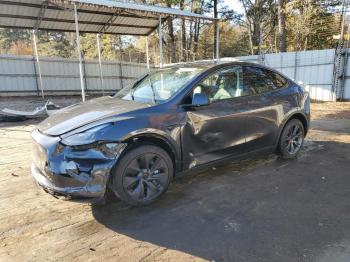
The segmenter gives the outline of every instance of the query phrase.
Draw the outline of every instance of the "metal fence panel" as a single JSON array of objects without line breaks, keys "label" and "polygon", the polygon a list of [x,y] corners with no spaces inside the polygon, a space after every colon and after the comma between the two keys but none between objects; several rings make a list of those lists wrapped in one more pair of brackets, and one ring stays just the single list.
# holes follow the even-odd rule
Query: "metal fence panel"
[{"label": "metal fence panel", "polygon": [[[281,72],[302,85],[309,91],[312,99],[324,101],[332,101],[333,97],[332,93],[335,49],[320,50],[295,52],[237,57],[233,58],[222,58],[221,61],[229,61],[238,60],[265,64]],[[9,93],[36,94],[38,90],[38,84],[36,74],[36,66],[35,61],[32,56],[22,56],[0,55],[0,95]],[[43,79],[44,91],[47,93],[80,93],[80,88],[78,60],[72,59],[52,58],[42,57],[40,59]],[[129,63],[116,61],[103,61],[102,65],[104,80],[104,89],[108,92],[114,92],[128,85],[136,79],[148,71],[146,64]],[[100,92],[102,91],[98,61],[85,61],[84,66],[85,76],[85,80],[87,92]],[[348,56],[347,71],[345,78],[345,99],[350,99],[350,56]]]},{"label": "metal fence panel", "polygon": [[[0,95],[6,94],[36,94],[38,91],[38,82],[36,70],[36,63],[32,56],[22,56],[0,55]],[[74,59],[51,58],[41,57],[40,60],[42,74],[44,93],[50,94],[55,93],[76,93],[80,92],[80,85],[78,61]],[[102,65],[104,84],[104,90],[108,92],[115,92],[133,81],[148,71],[146,64],[129,63],[116,61],[104,61]],[[87,92],[102,92],[102,88],[100,78],[100,71],[98,61],[89,61],[84,61],[84,79],[86,86]]]},{"label": "metal fence panel", "polygon": [[264,63],[268,66],[272,67],[286,75],[303,86],[310,92],[310,97],[315,100],[324,101],[332,101],[333,72],[334,66],[334,61],[335,49],[327,49],[325,50],[320,50],[306,51],[271,54],[264,55]]},{"label": "metal fence panel", "polygon": [[349,48],[347,51],[346,68],[344,78],[345,79],[344,86],[344,99],[349,100],[350,100],[350,52]]}]

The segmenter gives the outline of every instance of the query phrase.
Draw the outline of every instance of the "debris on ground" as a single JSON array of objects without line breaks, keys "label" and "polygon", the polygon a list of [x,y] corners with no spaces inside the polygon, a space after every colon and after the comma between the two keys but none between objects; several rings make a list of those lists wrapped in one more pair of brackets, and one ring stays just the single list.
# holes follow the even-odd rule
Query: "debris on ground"
[{"label": "debris on ground", "polygon": [[61,107],[48,100],[44,105],[36,107],[34,110],[30,111],[26,111],[16,110],[5,108],[0,111],[0,122],[11,122],[24,121],[30,119],[32,119],[43,118],[51,115],[61,108]]}]

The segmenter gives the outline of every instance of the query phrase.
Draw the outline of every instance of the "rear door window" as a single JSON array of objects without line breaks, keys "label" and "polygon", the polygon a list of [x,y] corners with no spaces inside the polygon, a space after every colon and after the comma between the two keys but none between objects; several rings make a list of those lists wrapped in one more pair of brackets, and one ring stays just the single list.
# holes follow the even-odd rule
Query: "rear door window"
[{"label": "rear door window", "polygon": [[288,86],[288,80],[284,78],[284,77],[279,74],[272,71],[267,70],[263,70],[266,71],[266,75],[270,78],[274,85],[276,89],[283,88]]},{"label": "rear door window", "polygon": [[275,89],[274,85],[271,79],[268,78],[261,68],[252,66],[244,66],[243,69],[243,81],[245,90],[251,95],[259,94],[267,92],[272,90]]},{"label": "rear door window", "polygon": [[251,66],[243,66],[243,79],[244,87],[250,95],[260,94],[265,93],[269,91],[285,87],[288,85],[288,81],[279,74],[269,70],[257,67]]}]

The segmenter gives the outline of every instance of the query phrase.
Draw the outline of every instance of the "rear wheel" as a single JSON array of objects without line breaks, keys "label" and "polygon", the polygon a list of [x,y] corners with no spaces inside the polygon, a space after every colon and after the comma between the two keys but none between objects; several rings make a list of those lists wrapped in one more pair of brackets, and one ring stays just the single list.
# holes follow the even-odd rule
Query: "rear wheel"
[{"label": "rear wheel", "polygon": [[300,120],[296,119],[293,119],[288,122],[284,128],[280,137],[279,145],[278,146],[278,150],[281,156],[285,159],[291,159],[297,157],[298,154],[303,145],[305,132],[304,127]]},{"label": "rear wheel", "polygon": [[150,145],[142,145],[128,151],[117,164],[112,174],[112,189],[120,199],[132,205],[146,205],[151,203],[166,191],[173,177],[174,169],[172,160],[166,151],[156,146]]}]

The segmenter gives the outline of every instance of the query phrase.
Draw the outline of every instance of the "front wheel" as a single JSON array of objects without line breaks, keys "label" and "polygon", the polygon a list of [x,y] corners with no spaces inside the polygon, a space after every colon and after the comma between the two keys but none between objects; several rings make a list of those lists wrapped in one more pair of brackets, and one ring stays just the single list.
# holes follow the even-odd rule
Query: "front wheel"
[{"label": "front wheel", "polygon": [[279,154],[285,159],[291,159],[297,157],[297,156],[301,149],[304,141],[305,132],[304,127],[300,120],[296,119],[291,119],[286,125],[283,130],[279,140],[278,149]]},{"label": "front wheel", "polygon": [[165,150],[156,146],[150,145],[142,145],[128,151],[118,162],[112,173],[112,189],[119,198],[131,205],[146,205],[151,203],[157,199],[162,194],[166,191],[173,177],[174,172],[173,161]]}]

